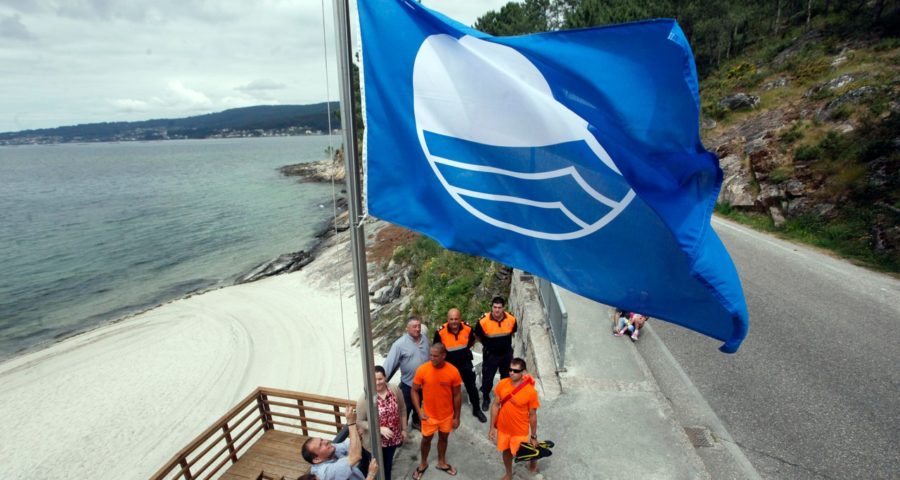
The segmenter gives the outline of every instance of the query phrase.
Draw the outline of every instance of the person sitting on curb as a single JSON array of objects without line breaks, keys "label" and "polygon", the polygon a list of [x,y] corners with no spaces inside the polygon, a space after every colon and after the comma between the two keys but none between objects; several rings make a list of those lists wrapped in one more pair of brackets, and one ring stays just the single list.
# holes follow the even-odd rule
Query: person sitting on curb
[{"label": "person sitting on curb", "polygon": [[614,331],[614,336],[622,336],[626,331],[630,333],[630,337],[633,341],[637,341],[639,336],[639,332],[648,318],[644,315],[637,313],[633,313],[617,311],[617,313],[622,313],[619,317],[617,325]]},{"label": "person sitting on curb", "polygon": [[319,437],[309,437],[301,447],[301,455],[311,466],[310,473],[320,480],[365,480],[375,478],[373,471],[378,472],[376,463],[373,459],[367,468],[369,475],[364,475],[358,465],[363,459],[363,452],[360,435],[355,427],[357,416],[354,407],[349,407],[346,416],[349,429],[349,438],[343,442],[336,444]]}]

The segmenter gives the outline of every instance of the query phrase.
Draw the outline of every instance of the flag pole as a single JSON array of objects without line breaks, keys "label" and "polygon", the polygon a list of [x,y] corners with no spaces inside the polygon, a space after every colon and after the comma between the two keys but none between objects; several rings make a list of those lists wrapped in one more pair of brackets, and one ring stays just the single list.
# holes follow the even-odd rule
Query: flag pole
[{"label": "flag pole", "polygon": [[349,0],[333,0],[340,66],[341,102],[341,118],[343,137],[349,212],[349,226],[357,308],[358,328],[360,337],[362,364],[365,382],[366,399],[368,403],[368,416],[371,454],[373,459],[377,460],[379,466],[378,479],[384,480],[382,450],[375,387],[373,345],[368,290],[364,228],[362,222],[362,204],[360,192],[360,177],[356,139],[357,131],[354,114],[355,108],[352,92],[352,48],[350,24]]}]

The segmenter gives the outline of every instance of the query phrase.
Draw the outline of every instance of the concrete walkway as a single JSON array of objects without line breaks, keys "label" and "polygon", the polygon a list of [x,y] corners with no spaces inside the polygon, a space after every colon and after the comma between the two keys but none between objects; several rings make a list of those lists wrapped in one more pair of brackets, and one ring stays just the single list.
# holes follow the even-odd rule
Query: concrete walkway
[{"label": "concrete walkway", "polygon": [[[755,478],[755,472],[743,472],[743,466],[727,469],[727,476],[721,475],[721,467],[711,473],[694,443],[700,448],[716,448],[715,441],[704,428],[684,428],[637,349],[644,340],[634,343],[627,338],[612,336],[612,310],[608,307],[562,290],[562,300],[568,312],[567,358],[565,371],[556,373],[561,392],[542,392],[542,405],[538,412],[539,437],[555,441],[554,456],[539,461],[539,474],[530,474],[526,464],[514,465],[514,479],[674,479]],[[472,416],[470,406],[464,402],[461,427],[450,436],[447,460],[459,470],[458,479],[500,479],[503,474],[501,457],[487,437],[487,427]],[[396,458],[393,479],[410,478],[418,462],[419,434],[415,432]],[[449,477],[436,468],[436,438],[424,478],[439,479]],[[517,354],[533,358],[546,348],[524,346]],[[546,332],[536,331],[533,320],[524,335],[534,338],[547,337]],[[546,378],[548,368],[542,367],[541,375]],[[528,278],[517,274],[514,281]]]}]

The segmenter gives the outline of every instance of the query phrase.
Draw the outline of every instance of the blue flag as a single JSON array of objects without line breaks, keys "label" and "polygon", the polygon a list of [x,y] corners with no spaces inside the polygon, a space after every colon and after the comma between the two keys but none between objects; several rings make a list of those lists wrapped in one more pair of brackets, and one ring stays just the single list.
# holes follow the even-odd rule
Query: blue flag
[{"label": "blue flag", "polygon": [[697,76],[689,44],[676,21],[666,19],[597,28],[498,38],[476,31],[410,0],[362,0],[358,1],[362,40],[367,166],[368,213],[428,235],[450,249],[486,257],[534,273],[583,296],[680,325],[725,342],[721,351],[735,353],[748,330],[748,310],[733,262],[709,223],[722,178],[717,158],[705,150],[699,138],[699,101]]}]

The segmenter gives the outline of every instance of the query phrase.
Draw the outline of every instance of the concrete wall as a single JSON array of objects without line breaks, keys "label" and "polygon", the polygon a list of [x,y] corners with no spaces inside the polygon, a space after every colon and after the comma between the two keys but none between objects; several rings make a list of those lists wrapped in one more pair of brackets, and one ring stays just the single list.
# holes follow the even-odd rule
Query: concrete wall
[{"label": "concrete wall", "polygon": [[514,351],[516,356],[524,358],[528,364],[528,370],[538,381],[538,385],[542,392],[542,397],[547,400],[552,400],[558,397],[562,392],[561,386],[557,370],[554,352],[548,324],[545,318],[537,287],[532,276],[520,270],[515,269],[512,276],[510,297],[508,301],[508,309],[519,321],[518,332],[514,338]]}]

